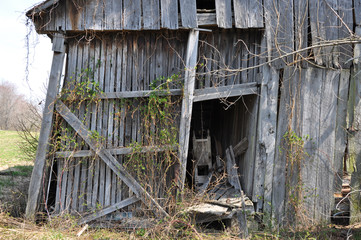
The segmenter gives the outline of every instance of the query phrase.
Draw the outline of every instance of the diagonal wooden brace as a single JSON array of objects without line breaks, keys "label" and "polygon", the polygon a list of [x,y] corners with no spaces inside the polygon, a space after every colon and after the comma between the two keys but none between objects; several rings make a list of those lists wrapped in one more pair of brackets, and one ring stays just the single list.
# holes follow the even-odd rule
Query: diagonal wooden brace
[{"label": "diagonal wooden brace", "polygon": [[168,214],[150,195],[126,170],[111,154],[108,150],[103,147],[101,143],[98,142],[92,138],[91,133],[86,127],[69,109],[61,100],[58,100],[56,104],[56,110],[84,140],[90,147],[114,172],[144,203],[149,204],[149,201],[158,208],[160,212],[163,216],[168,217]]}]

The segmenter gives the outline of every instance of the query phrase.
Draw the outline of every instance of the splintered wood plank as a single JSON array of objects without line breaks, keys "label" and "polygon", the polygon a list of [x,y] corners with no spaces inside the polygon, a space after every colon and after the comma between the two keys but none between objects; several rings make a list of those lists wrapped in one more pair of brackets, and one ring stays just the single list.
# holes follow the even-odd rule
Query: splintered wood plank
[{"label": "splintered wood plank", "polygon": [[179,0],[180,6],[181,18],[182,26],[185,28],[194,28],[198,27],[196,9],[196,1],[192,0]]},{"label": "splintered wood plank", "polygon": [[220,28],[232,28],[232,11],[231,0],[216,0],[215,3],[216,8],[217,24]]},{"label": "splintered wood plank", "polygon": [[179,148],[180,170],[179,187],[182,193],[184,185],[186,174],[186,168],[187,162],[188,150],[190,131],[190,127],[192,111],[193,101],[193,97],[195,82],[195,70],[198,52],[198,47],[199,31],[195,30],[190,30],[187,46],[187,51],[185,60],[186,64],[185,78],[184,89],[184,95],[183,97],[181,114],[182,114],[179,131]]},{"label": "splintered wood plank", "polygon": [[141,4],[140,0],[123,0],[124,6],[123,10],[124,24],[124,29],[127,30],[140,30],[141,28]]},{"label": "splintered wood plank", "polygon": [[61,212],[65,211],[66,195],[67,189],[66,185],[67,187],[68,169],[68,160],[65,160],[63,165],[62,166],[61,173],[61,177],[58,179],[62,179],[61,180],[57,186],[61,188],[60,197],[60,212]]},{"label": "splintered wood plank", "polygon": [[98,156],[112,169],[114,173],[118,175],[123,181],[135,194],[139,198],[146,204],[150,204],[158,208],[159,213],[163,216],[169,216],[164,210],[149,194],[126,170],[110,153],[110,152],[103,147],[101,143],[95,140],[91,137],[92,133],[82,124],[80,120],[76,118],[74,114],[58,99],[56,106],[58,112],[82,138],[86,141],[93,151],[97,152]]},{"label": "splintered wood plank", "polygon": [[104,25],[103,29],[106,30],[121,30],[122,28],[122,21],[123,13],[122,4],[122,0],[107,0],[109,1],[105,1],[104,8]]},{"label": "splintered wood plank", "polygon": [[160,21],[159,4],[159,0],[144,0],[142,1],[143,15],[143,28],[146,29],[152,29],[156,30],[160,29]]},{"label": "splintered wood plank", "polygon": [[248,9],[248,28],[262,28],[264,27],[263,16],[263,5],[262,0],[248,0],[247,11]]},{"label": "splintered wood plank", "polygon": [[237,28],[241,28],[245,29],[248,28],[248,23],[249,19],[248,19],[249,1],[247,0],[233,0],[234,7],[234,11],[235,27]]},{"label": "splintered wood plank", "polygon": [[320,116],[319,140],[318,145],[318,166],[316,188],[317,203],[315,205],[315,220],[318,222],[325,221],[325,222],[330,220],[331,205],[334,200],[333,195],[334,174],[333,151],[329,151],[335,148],[335,136],[337,105],[338,88],[340,75],[339,71],[328,70],[324,70],[323,83],[321,91]]},{"label": "splintered wood plank", "polygon": [[[63,67],[65,52],[58,52],[54,51],[51,69],[49,78],[48,87],[44,108],[43,113],[43,120],[41,126],[37,149],[35,162],[32,174],[30,181],[29,190],[29,196],[27,201],[26,214],[26,218],[33,219],[38,208],[41,195],[42,182],[46,160],[49,149],[49,138],[51,134],[52,128],[54,105],[55,100],[58,92],[58,86],[60,82],[61,75]],[[59,45],[64,44],[64,37],[58,36],[53,43],[53,45]],[[59,48],[62,49],[66,48]]]},{"label": "splintered wood plank", "polygon": [[[279,72],[273,67],[266,65],[262,68],[263,77],[262,79],[258,123],[258,141],[256,159],[256,165],[264,164],[264,179],[257,183],[263,185],[264,189],[264,211],[271,213],[272,191],[273,178],[275,159],[276,140],[277,126],[278,93],[279,85]],[[267,129],[267,131],[263,130]]]},{"label": "splintered wood plank", "polygon": [[100,210],[86,216],[81,219],[78,223],[81,225],[96,219],[106,215],[115,211],[123,208],[139,201],[139,199],[134,196],[114,204],[106,208],[104,208]]},{"label": "splintered wood plank", "polygon": [[174,29],[178,29],[178,1],[176,0],[161,0],[161,12],[162,28]]},{"label": "splintered wood plank", "polygon": [[350,70],[344,68],[341,73],[338,91],[337,102],[337,110],[336,117],[337,115],[336,124],[336,129],[334,157],[334,167],[335,171],[334,182],[334,192],[340,192],[342,188],[343,166],[344,155],[346,150],[347,134],[347,121],[346,123],[347,115],[347,106],[348,92],[350,76]]},{"label": "splintered wood plank", "polygon": [[[293,85],[294,79],[291,77],[294,70],[291,66],[285,69],[282,86],[279,86],[281,89],[280,103],[278,116],[277,129],[277,133],[276,146],[283,147],[284,141],[283,137],[287,131],[289,131],[291,127],[292,115],[292,109],[290,104],[293,100]],[[284,214],[286,191],[286,178],[285,174],[286,168],[286,157],[279,151],[275,151],[275,156],[273,173],[272,188],[272,201],[271,205],[273,209],[272,216],[278,223],[282,223],[284,220]],[[257,151],[265,151],[265,146],[258,146],[261,148]],[[253,196],[253,197],[257,197],[258,192],[256,191]],[[257,190],[257,186],[255,186],[254,190]],[[269,175],[267,178],[271,177]],[[270,174],[270,172],[266,174]],[[257,206],[258,209],[258,203]]]}]

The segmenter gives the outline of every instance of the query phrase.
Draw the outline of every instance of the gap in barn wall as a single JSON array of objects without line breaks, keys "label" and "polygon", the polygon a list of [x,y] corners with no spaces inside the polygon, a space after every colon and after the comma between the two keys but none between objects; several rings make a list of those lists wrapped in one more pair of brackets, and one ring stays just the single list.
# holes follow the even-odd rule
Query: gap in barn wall
[{"label": "gap in barn wall", "polygon": [[[254,114],[254,110],[257,109],[258,99],[258,95],[249,95],[245,96],[227,98],[228,103],[234,103],[228,107],[225,103],[218,99],[199,102],[195,102],[193,108],[189,145],[187,169],[188,174],[187,179],[189,187],[195,188],[195,168],[193,138],[198,139],[206,139],[209,135],[211,139],[211,169],[207,168],[198,168],[199,173],[206,175],[211,171],[217,172],[216,166],[217,156],[219,156],[225,167],[226,165],[226,150],[231,145],[234,147],[242,140],[246,138],[248,141],[248,147],[245,152],[236,157],[236,164],[238,168],[238,173],[240,177],[242,188],[248,196],[252,193],[254,156],[252,157],[253,146],[252,142],[255,138],[256,129],[251,127],[257,120],[257,114]],[[211,182],[209,190],[214,187]]]}]

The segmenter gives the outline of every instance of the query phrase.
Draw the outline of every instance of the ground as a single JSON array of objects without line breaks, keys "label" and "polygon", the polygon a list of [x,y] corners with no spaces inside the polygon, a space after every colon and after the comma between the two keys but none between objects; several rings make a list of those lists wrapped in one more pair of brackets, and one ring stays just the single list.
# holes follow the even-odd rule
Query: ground
[{"label": "ground", "polygon": [[[237,232],[233,229],[229,229],[225,231],[219,231],[212,229],[205,229],[191,224],[182,219],[175,217],[159,224],[154,229],[139,229],[126,231],[99,229],[87,229],[77,238],[77,234],[82,230],[83,226],[78,226],[74,217],[67,215],[60,217],[52,217],[51,220],[36,224],[25,220],[23,216],[25,210],[26,202],[27,190],[32,170],[33,162],[22,160],[22,154],[18,147],[21,143],[21,139],[15,131],[0,131],[0,239],[216,239],[220,240],[225,239],[238,239]],[[296,231],[289,228],[276,232],[268,230],[250,229],[250,239],[361,239],[361,223],[352,226],[342,227],[329,225],[323,226],[315,226]]]}]

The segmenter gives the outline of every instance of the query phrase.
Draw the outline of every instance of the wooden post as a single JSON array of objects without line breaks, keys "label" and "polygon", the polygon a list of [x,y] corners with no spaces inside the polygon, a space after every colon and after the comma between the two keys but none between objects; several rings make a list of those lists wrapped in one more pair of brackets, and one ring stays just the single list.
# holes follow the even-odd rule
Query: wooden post
[{"label": "wooden post", "polygon": [[195,82],[196,65],[198,52],[198,48],[199,30],[191,30],[189,34],[186,56],[186,67],[184,85],[184,94],[182,104],[182,108],[180,125],[179,134],[179,150],[180,170],[179,187],[181,191],[183,191],[186,174],[186,170],[188,150],[189,143],[190,129],[192,110],[193,98]]},{"label": "wooden post", "polygon": [[27,205],[26,210],[26,218],[33,220],[38,209],[38,205],[40,200],[43,178],[44,174],[44,170],[46,159],[49,147],[49,138],[51,133],[52,127],[54,105],[58,91],[59,82],[60,80],[63,67],[65,53],[64,38],[63,34],[55,34],[53,38],[53,58],[49,80],[47,94],[43,114],[43,119],[42,121],[38,145],[35,162],[30,182],[29,188]]}]

